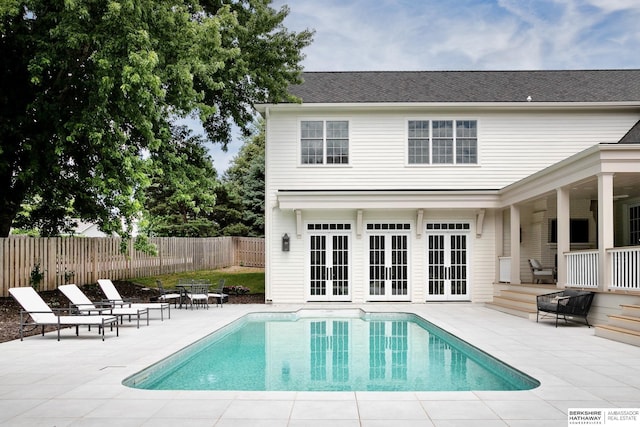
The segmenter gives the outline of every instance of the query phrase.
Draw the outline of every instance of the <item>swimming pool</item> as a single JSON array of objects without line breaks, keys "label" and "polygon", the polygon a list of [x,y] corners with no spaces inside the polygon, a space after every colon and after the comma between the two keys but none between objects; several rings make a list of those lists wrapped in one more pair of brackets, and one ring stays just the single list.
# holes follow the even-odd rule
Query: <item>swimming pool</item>
[{"label": "swimming pool", "polygon": [[414,314],[398,313],[367,313],[360,310],[321,310],[305,309],[297,312],[249,314],[123,381],[124,385],[140,389],[163,390],[358,391],[452,391],[475,390],[529,390],[540,385],[537,380],[504,363]]}]

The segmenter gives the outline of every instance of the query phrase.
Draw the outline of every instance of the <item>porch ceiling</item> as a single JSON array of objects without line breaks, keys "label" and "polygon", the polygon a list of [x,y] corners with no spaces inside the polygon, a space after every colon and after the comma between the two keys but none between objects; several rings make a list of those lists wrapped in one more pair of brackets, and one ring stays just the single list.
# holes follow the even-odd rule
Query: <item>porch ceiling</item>
[{"label": "porch ceiling", "polygon": [[[625,200],[636,200],[640,199],[640,174],[622,173],[614,175],[614,202],[620,202],[624,203]],[[597,177],[594,176],[587,180],[575,183],[570,188],[569,195],[572,203],[584,200],[598,200],[598,186]],[[520,205],[528,208],[533,212],[542,210],[546,210],[548,206],[555,206],[557,196],[555,190],[540,194],[537,198],[529,200]]]},{"label": "porch ceiling", "polygon": [[[640,198],[640,174],[628,173],[617,173],[614,177],[614,200],[619,200]],[[570,199],[597,199],[598,193],[597,178],[595,177],[588,181],[571,186]]]}]

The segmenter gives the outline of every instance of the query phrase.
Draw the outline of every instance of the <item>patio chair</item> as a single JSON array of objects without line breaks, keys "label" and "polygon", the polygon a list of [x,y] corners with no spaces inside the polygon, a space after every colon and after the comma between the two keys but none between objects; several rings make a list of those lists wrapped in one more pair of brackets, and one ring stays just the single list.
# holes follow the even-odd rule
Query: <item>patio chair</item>
[{"label": "patio chair", "polygon": [[97,314],[108,314],[116,316],[120,318],[120,323],[122,324],[125,316],[128,316],[130,322],[132,316],[136,316],[137,322],[137,328],[139,328],[141,316],[146,314],[147,325],[149,325],[149,313],[148,309],[139,307],[133,307],[126,304],[121,306],[115,306],[109,302],[92,302],[82,291],[76,284],[69,284],[67,285],[60,285],[58,288],[69,300],[78,313],[86,315]]},{"label": "patio chair", "polygon": [[118,305],[127,305],[131,307],[150,310],[160,310],[161,320],[164,321],[164,309],[168,310],[168,317],[169,319],[171,314],[170,309],[170,304],[167,302],[143,303],[136,302],[123,299],[115,286],[110,279],[99,279],[98,283],[106,297],[106,300]]},{"label": "patio chair", "polygon": [[583,318],[587,326],[590,327],[587,317],[595,294],[594,292],[565,289],[565,290],[537,296],[537,311],[536,322],[550,314],[555,316],[555,325],[558,326],[558,319],[562,318],[567,322],[576,317]]},{"label": "patio chair", "polygon": [[119,336],[118,321],[117,317],[112,315],[63,315],[62,313],[69,310],[61,309],[52,310],[36,291],[31,287],[22,287],[18,288],[10,288],[9,292],[12,296],[22,307],[20,318],[20,339],[23,340],[26,325],[35,328],[41,325],[43,337],[45,332],[45,326],[55,326],[57,331],[57,340],[60,341],[60,329],[64,327],[76,326],[76,336],[79,336],[79,326],[84,325],[89,327],[94,326],[98,326],[98,332],[102,334],[102,340],[105,340],[104,330],[108,324],[112,331],[114,323],[116,327],[116,335]]},{"label": "patio chair", "polygon": [[228,295],[223,293],[225,283],[225,279],[220,279],[218,283],[217,288],[211,290],[208,294],[208,298],[213,298],[216,302],[216,306],[220,305],[220,307],[223,307],[223,303],[228,301]]},{"label": "patio chair", "polygon": [[544,280],[550,280],[551,283],[555,283],[556,270],[552,267],[543,267],[539,261],[535,259],[528,259],[531,271],[533,278],[533,283],[545,283]]},{"label": "patio chair", "polygon": [[173,300],[174,304],[174,308],[176,307],[181,297],[180,293],[170,292],[163,288],[162,281],[157,279],[156,282],[160,295],[158,298],[161,301],[167,302],[170,304]]},{"label": "patio chair", "polygon": [[190,302],[191,308],[192,310],[195,304],[196,307],[205,306],[208,310],[208,297],[209,299],[208,290],[209,286],[205,284],[195,284],[187,291],[186,296]]}]

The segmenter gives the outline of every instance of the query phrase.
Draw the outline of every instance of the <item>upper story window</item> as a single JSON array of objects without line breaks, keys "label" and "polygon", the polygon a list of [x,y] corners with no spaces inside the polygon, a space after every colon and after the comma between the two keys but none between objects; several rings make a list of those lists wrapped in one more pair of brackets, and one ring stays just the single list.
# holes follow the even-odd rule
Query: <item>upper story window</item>
[{"label": "upper story window", "polygon": [[477,164],[478,160],[477,147],[477,121],[473,120],[409,120],[408,125],[408,164]]},{"label": "upper story window", "polygon": [[301,121],[301,164],[349,164],[349,121],[328,121]]}]

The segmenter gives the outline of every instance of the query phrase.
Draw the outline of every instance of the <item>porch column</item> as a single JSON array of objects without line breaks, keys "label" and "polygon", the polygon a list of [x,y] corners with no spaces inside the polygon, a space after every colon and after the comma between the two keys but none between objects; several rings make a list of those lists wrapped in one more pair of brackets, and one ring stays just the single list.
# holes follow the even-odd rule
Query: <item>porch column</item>
[{"label": "porch column", "polygon": [[510,205],[510,229],[511,263],[511,275],[510,284],[521,284],[520,273],[520,211],[519,207],[515,205]]},{"label": "porch column", "polygon": [[570,251],[570,190],[565,187],[556,189],[557,201],[557,220],[556,224],[557,236],[557,287],[564,288],[567,282],[567,263],[565,253]]},{"label": "porch column", "polygon": [[504,256],[504,216],[503,218],[504,212],[501,210],[495,210],[494,213],[494,219],[495,223],[494,227],[495,231],[495,251],[496,255],[495,260],[495,273],[494,282],[498,284],[501,280],[500,273],[500,257]]},{"label": "porch column", "polygon": [[613,197],[613,185],[614,173],[602,173],[598,175],[598,247],[599,255],[598,288],[601,291],[606,291],[609,287],[611,283],[611,261],[606,250],[614,247],[614,220]]}]

